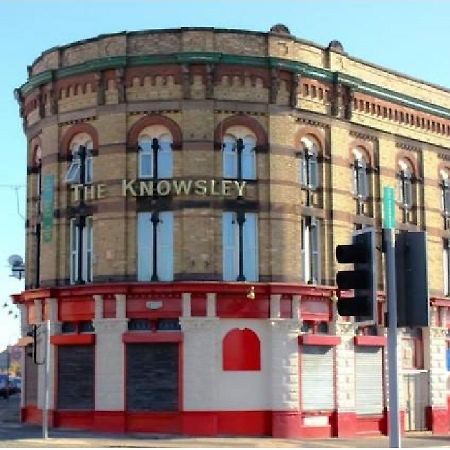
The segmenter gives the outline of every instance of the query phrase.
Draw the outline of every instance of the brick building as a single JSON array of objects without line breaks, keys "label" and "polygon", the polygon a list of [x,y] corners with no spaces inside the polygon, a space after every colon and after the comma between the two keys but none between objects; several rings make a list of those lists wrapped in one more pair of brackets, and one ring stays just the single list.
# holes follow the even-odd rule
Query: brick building
[{"label": "brick building", "polygon": [[[293,37],[284,25],[275,25],[268,33],[208,28],[153,30],[106,35],[47,50],[29,68],[28,80],[16,92],[28,144],[26,291],[14,297],[22,311],[22,328],[51,319],[52,369],[50,401],[52,425],[102,430],[152,431],[210,435],[267,435],[285,437],[350,436],[356,433],[386,433],[387,405],[383,280],[379,279],[380,324],[360,328],[336,313],[334,247],[349,241],[352,231],[366,226],[381,227],[380,194],[384,185],[398,186],[397,229],[427,231],[431,317],[430,328],[400,330],[401,406],[406,429],[426,429],[447,433],[449,427],[446,360],[449,281],[450,91],[351,57],[337,40],[324,47]],[[41,420],[43,369],[25,355],[22,418],[28,422]]]}]

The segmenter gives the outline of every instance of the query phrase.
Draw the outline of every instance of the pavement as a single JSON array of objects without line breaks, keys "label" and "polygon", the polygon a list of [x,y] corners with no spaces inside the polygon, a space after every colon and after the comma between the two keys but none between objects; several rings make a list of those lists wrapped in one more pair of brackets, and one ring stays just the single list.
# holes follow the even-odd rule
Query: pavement
[{"label": "pavement", "polygon": [[[310,439],[306,440],[230,437],[204,438],[189,438],[170,435],[139,433],[117,434],[84,432],[65,429],[51,429],[47,440],[42,439],[41,427],[30,425],[19,424],[19,395],[15,395],[8,400],[0,399],[0,448],[38,448],[43,447],[66,448],[93,448],[97,447],[106,448],[163,448],[168,447],[205,448],[209,447],[220,448],[237,447],[260,448],[274,447],[323,448],[389,448],[388,437],[382,436],[367,437],[348,439]],[[428,431],[418,433],[409,433],[402,440],[402,446],[406,448],[433,447],[450,447],[450,436],[439,436],[431,435]]]}]

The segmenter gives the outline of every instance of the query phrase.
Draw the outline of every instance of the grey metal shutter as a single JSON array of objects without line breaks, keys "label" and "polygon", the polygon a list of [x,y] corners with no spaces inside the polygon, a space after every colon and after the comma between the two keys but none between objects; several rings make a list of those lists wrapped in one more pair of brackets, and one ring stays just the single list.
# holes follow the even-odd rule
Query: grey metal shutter
[{"label": "grey metal shutter", "polygon": [[94,393],[95,385],[94,376],[95,358],[94,345],[71,345],[67,346],[58,346],[58,397],[57,401],[58,409],[81,410],[94,410]]},{"label": "grey metal shutter", "polygon": [[307,345],[303,347],[301,358],[302,363],[301,372],[302,402],[302,408],[305,411],[320,410],[330,410],[334,409],[334,379],[333,375],[334,369],[333,347],[327,346],[319,346]]},{"label": "grey metal shutter", "polygon": [[127,378],[126,382],[127,402],[127,410],[134,411],[178,411],[178,344],[166,343],[156,344],[127,344]]},{"label": "grey metal shutter", "polygon": [[32,355],[31,357],[26,355],[25,358],[25,382],[23,388],[24,388],[25,402],[25,406],[32,405],[37,405],[38,378],[38,365],[34,363]]},{"label": "grey metal shutter", "polygon": [[382,359],[382,347],[373,347],[357,346],[355,349],[355,387],[356,409],[357,414],[379,414],[383,412],[383,382]]}]

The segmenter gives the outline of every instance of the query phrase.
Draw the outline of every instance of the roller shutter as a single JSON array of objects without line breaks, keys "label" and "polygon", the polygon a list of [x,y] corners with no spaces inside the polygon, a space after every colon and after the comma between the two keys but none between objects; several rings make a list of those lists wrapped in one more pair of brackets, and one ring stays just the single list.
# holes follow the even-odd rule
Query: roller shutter
[{"label": "roller shutter", "polygon": [[160,344],[131,344],[127,345],[127,379],[126,383],[127,401],[127,409],[131,411],[173,411],[178,410],[178,344],[162,343]]},{"label": "roller shutter", "polygon": [[37,397],[38,375],[38,365],[33,362],[33,357],[27,355],[25,358],[25,381],[24,385],[25,405],[37,405]]},{"label": "roller shutter", "polygon": [[302,393],[302,409],[305,411],[326,410],[330,410],[334,409],[334,384],[333,369],[334,365],[333,348],[328,346],[317,346],[303,346],[301,358],[302,363],[301,367]]},{"label": "roller shutter", "polygon": [[95,390],[94,377],[95,354],[93,345],[71,345],[67,346],[58,346],[58,409],[79,410],[94,410],[94,388]]},{"label": "roller shutter", "polygon": [[381,347],[363,347],[355,347],[355,384],[356,410],[357,414],[379,414],[383,412],[383,382],[382,359],[383,352]]}]

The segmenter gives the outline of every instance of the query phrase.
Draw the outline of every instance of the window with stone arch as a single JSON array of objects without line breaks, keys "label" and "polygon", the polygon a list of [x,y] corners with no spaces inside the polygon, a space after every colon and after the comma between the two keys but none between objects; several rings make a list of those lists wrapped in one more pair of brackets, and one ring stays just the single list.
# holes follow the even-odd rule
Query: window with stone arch
[{"label": "window with stone arch", "polygon": [[256,147],[257,139],[255,134],[249,128],[242,126],[236,125],[230,127],[225,131],[222,144],[223,154],[223,174],[224,178],[233,179],[252,180],[256,180],[257,176],[256,163]]},{"label": "window with stone arch", "polygon": [[[88,133],[82,132],[77,134],[70,140],[69,147],[69,151],[72,157],[72,162],[65,177],[65,181],[69,183],[77,183],[90,184],[93,180],[93,139]],[[81,171],[83,148],[85,152],[84,179],[81,179]]]},{"label": "window with stone arch", "polygon": [[369,161],[364,149],[357,147],[352,150],[352,154],[353,162],[352,160],[353,182],[353,193],[358,199],[365,202],[370,195],[369,165],[370,167]]},{"label": "window with stone arch", "polygon": [[145,128],[139,133],[138,140],[138,176],[142,179],[152,178],[157,179],[171,178],[173,173],[173,137],[170,131],[164,126],[155,124]]},{"label": "window with stone arch", "polygon": [[440,176],[441,198],[441,209],[444,216],[447,219],[450,215],[450,187],[449,170],[446,168],[440,171]]},{"label": "window with stone arch", "polygon": [[299,182],[302,188],[310,190],[316,190],[319,186],[320,182],[319,171],[319,163],[320,147],[314,136],[308,135],[301,138],[300,142],[301,148],[300,154],[299,177]]},{"label": "window with stone arch", "polygon": [[414,182],[415,180],[413,164],[405,158],[399,160],[398,165],[397,180],[398,178],[398,204],[402,211],[402,222],[406,223],[411,221],[411,211],[416,203]]}]

